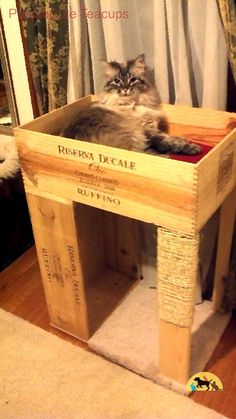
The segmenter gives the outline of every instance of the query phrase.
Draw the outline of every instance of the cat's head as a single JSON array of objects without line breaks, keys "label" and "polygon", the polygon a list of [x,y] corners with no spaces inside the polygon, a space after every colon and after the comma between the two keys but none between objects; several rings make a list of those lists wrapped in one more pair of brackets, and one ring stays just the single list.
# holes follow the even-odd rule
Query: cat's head
[{"label": "cat's head", "polygon": [[119,63],[115,61],[105,63],[105,70],[104,72],[106,81],[104,87],[104,92],[108,94],[114,94],[117,96],[127,100],[137,100],[137,99],[141,93],[147,93],[150,88],[150,82],[148,78],[147,69],[144,53],[132,60],[128,61],[126,65]]}]

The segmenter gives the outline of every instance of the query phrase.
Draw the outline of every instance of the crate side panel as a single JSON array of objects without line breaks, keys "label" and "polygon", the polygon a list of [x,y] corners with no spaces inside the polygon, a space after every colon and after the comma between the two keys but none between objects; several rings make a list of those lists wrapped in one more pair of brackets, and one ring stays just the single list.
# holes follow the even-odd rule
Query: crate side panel
[{"label": "crate side panel", "polygon": [[[91,145],[87,143],[38,133],[24,131],[19,129],[16,134],[19,153],[22,167],[24,174],[25,186],[27,190],[32,192],[32,188],[38,189],[38,194],[43,192],[56,195],[137,219],[171,227],[181,231],[191,232],[195,229],[196,201],[195,170],[193,165],[153,156],[116,149],[95,144]],[[58,144],[68,150],[72,149],[72,153],[61,153],[59,149]]]},{"label": "crate side panel", "polygon": [[139,221],[129,218],[117,215],[103,210],[104,243],[106,264],[108,268],[115,270],[131,278],[141,279],[141,260],[140,237],[140,225]]},{"label": "crate side panel", "polygon": [[169,121],[174,124],[186,125],[196,127],[221,129],[225,129],[228,127],[231,131],[236,124],[236,113],[232,113],[221,111],[217,111],[212,109],[200,108],[195,108],[188,106],[182,105],[178,105],[162,104],[161,107],[166,115]]},{"label": "crate side panel", "polygon": [[[183,105],[178,105],[162,104],[161,108],[166,115],[170,123],[183,125],[193,127],[199,127],[223,130],[228,127],[231,131],[236,124],[236,113],[232,113],[202,108],[195,108]],[[49,126],[49,130],[53,129],[53,125],[55,122],[60,124],[63,123],[68,122],[68,117],[73,117],[78,109],[81,109],[99,100],[96,95],[89,95],[69,104],[54,110],[47,114],[37,118],[32,121],[21,126],[22,128],[41,132],[50,133],[47,129]]]},{"label": "crate side panel", "polygon": [[52,135],[16,128],[15,135],[17,141],[17,145],[21,160],[26,160],[31,151],[41,156],[45,155],[59,158],[62,160],[72,161],[85,164],[93,165],[94,171],[96,167],[99,174],[99,169],[109,169],[117,171],[121,173],[133,174],[147,177],[151,179],[156,179],[166,181],[168,177],[168,183],[176,185],[181,184],[181,187],[188,186],[192,179],[194,171],[194,165],[162,156],[155,156],[102,145],[98,144],[93,144],[83,141],[65,138],[60,136]]},{"label": "crate side panel", "polygon": [[214,146],[221,142],[232,130],[236,125],[236,113],[231,113],[200,108],[192,108],[187,106],[177,105],[163,105],[162,107],[166,115],[169,125],[168,131],[170,135],[184,137],[190,141]]},{"label": "crate side panel", "polygon": [[236,128],[214,149],[214,152],[212,152],[201,161],[197,168],[198,172],[198,181],[197,224],[197,228],[200,229],[226,198],[236,185]]},{"label": "crate side panel", "polygon": [[37,252],[51,324],[73,335],[86,340],[89,338],[89,330],[83,272],[81,268],[81,260],[77,242],[73,203],[69,202],[65,203],[60,203],[28,194],[27,198],[36,244]]},{"label": "crate side panel", "polygon": [[78,111],[88,106],[93,102],[96,101],[96,96],[89,95],[72,103],[59,108],[39,117],[28,123],[21,126],[20,129],[22,129],[44,133],[53,134],[59,133],[69,122],[71,120],[75,117]]}]

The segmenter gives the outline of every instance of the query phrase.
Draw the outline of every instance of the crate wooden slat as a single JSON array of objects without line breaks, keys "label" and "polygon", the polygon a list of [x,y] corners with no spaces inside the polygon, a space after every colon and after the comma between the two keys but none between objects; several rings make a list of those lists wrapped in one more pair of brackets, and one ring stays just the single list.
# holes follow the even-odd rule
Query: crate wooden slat
[{"label": "crate wooden slat", "polygon": [[87,312],[87,304],[85,296],[85,284],[82,267],[78,250],[76,230],[74,219],[74,206],[73,202],[67,202],[61,203],[32,195],[27,193],[27,199],[35,237],[37,251],[44,287],[51,324],[75,336],[80,336],[82,340],[87,340],[90,335]]},{"label": "crate wooden slat", "polygon": [[220,226],[218,236],[218,244],[217,257],[216,261],[214,285],[213,302],[215,310],[219,310],[221,307],[222,300],[224,293],[224,289],[227,284],[227,276],[229,272],[229,266],[231,250],[233,235],[235,233],[234,224],[236,228],[235,220],[236,222],[236,188],[227,198],[222,205],[220,213]]}]

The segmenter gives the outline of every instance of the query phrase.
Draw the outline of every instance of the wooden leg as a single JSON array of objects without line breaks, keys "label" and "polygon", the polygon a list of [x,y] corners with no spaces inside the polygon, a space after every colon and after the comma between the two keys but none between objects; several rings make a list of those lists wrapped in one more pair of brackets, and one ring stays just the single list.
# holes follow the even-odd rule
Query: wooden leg
[{"label": "wooden leg", "polygon": [[195,299],[195,293],[198,270],[199,236],[193,237],[178,233],[162,228],[158,228],[157,273],[160,327],[159,328],[159,373],[180,383],[186,384],[189,378],[190,371],[191,339],[191,329],[193,318]]},{"label": "wooden leg", "polygon": [[187,384],[190,377],[190,366],[191,344],[191,327],[181,327],[171,323],[165,321],[160,319],[159,330],[159,371],[161,375],[171,378],[177,382],[183,384]]},{"label": "wooden leg", "polygon": [[67,201],[58,202],[28,194],[27,198],[33,227],[41,273],[46,297],[51,324],[56,327],[70,334],[85,340],[89,339],[89,330],[83,273],[77,241],[73,202]]},{"label": "wooden leg", "polygon": [[223,203],[221,207],[220,217],[220,221],[218,239],[218,244],[216,260],[215,274],[214,279],[213,302],[213,306],[215,311],[219,310],[221,306],[222,300],[224,293],[224,279],[226,279],[228,274],[230,257],[232,242],[234,228],[234,224],[236,211],[236,188],[227,198]]}]

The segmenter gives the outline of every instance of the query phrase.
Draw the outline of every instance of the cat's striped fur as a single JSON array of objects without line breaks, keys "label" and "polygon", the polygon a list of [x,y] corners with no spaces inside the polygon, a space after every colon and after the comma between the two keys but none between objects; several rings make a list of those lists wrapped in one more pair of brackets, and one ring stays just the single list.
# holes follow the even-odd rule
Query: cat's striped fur
[{"label": "cat's striped fur", "polygon": [[125,65],[113,61],[105,64],[105,84],[103,90],[99,96],[99,101],[87,108],[78,112],[78,114],[60,134],[65,137],[85,140],[91,142],[119,148],[141,152],[155,153],[167,153],[196,154],[201,151],[200,147],[181,138],[173,137],[169,136],[165,131],[166,125],[165,117],[159,108],[160,102],[158,93],[156,87],[151,83],[150,78],[149,71],[146,65],[143,53],[135,59],[130,61]]}]

